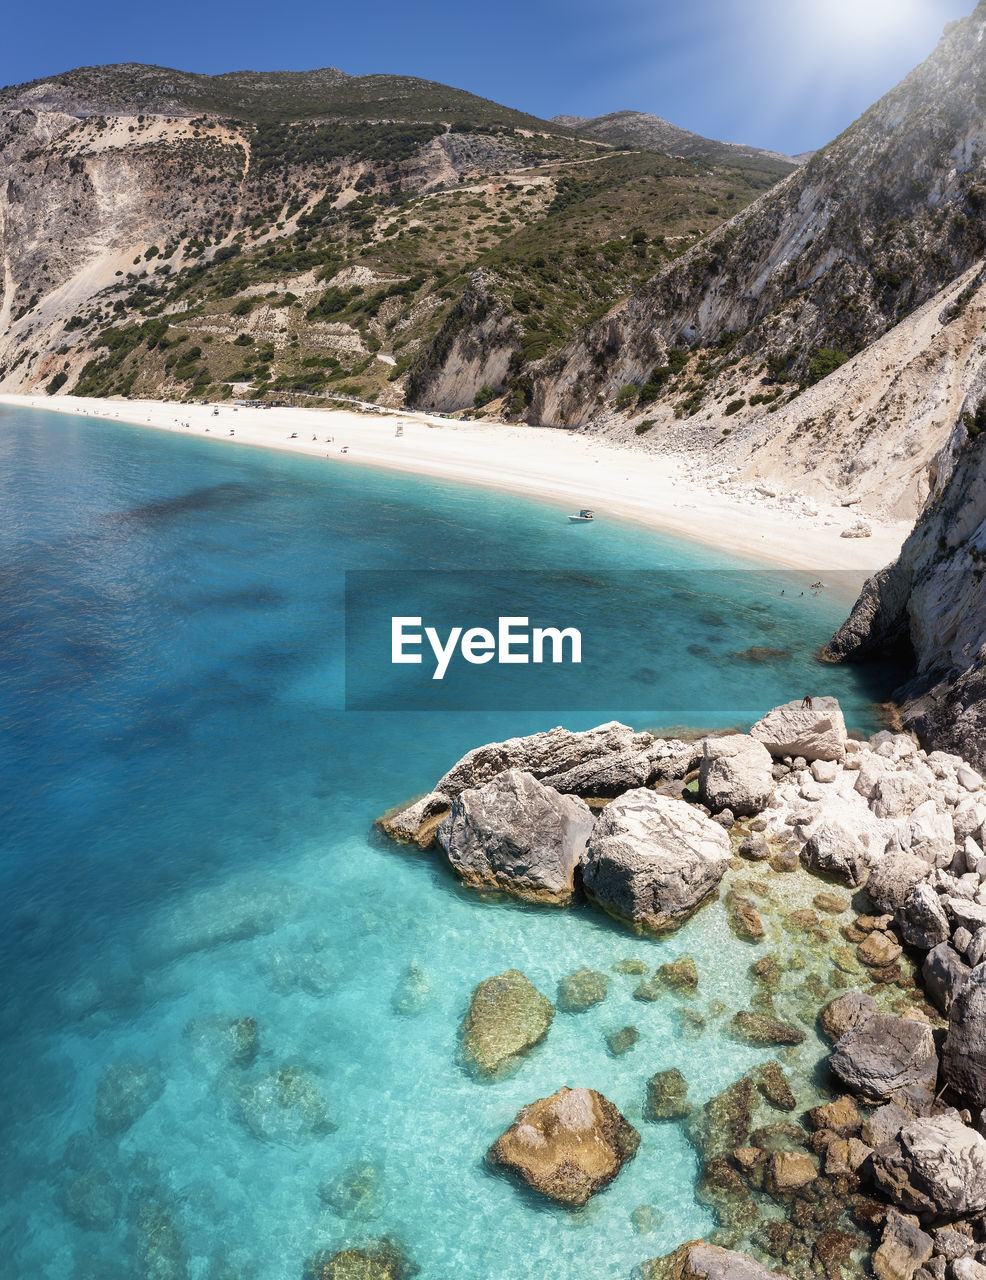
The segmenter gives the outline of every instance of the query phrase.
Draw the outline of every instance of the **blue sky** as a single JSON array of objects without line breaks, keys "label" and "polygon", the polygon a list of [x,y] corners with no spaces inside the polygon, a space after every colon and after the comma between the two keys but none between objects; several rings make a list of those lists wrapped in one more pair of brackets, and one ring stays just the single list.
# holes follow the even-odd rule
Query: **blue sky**
[{"label": "blue sky", "polygon": [[332,64],[352,74],[398,72],[443,81],[541,116],[563,113],[589,116],[624,108],[653,112],[700,134],[797,153],[826,143],[934,49],[945,22],[971,12],[975,0],[644,0],[500,0],[482,7],[465,0],[327,0],[281,0],[277,3],[175,0],[161,6],[116,0],[51,0],[8,6],[0,51],[0,83],[18,83],[84,64],[129,61],[147,62],[210,73],[239,69],[299,69]]}]

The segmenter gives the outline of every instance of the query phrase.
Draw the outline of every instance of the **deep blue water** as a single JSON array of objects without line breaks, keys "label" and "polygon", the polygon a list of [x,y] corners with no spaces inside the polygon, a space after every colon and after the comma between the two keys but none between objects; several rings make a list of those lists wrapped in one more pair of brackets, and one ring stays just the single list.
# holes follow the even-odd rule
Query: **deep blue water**
[{"label": "deep blue water", "polygon": [[[317,1250],[388,1234],[400,1239],[427,1276],[616,1280],[638,1261],[712,1228],[692,1193],[695,1159],[677,1126],[644,1126],[639,1118],[645,1078],[683,1058],[673,1001],[641,1006],[616,974],[609,998],[584,1016],[558,1015],[547,1040],[511,1079],[481,1086],[456,1064],[457,1028],[473,985],[491,973],[518,966],[551,998],[559,979],[584,963],[608,970],[617,957],[696,955],[705,994],[738,1008],[749,999],[748,954],[711,907],[669,940],[641,943],[588,911],[533,910],[479,901],[455,885],[434,857],[396,849],[371,831],[378,813],[425,790],[472,744],[565,723],[576,729],[618,716],[644,728],[682,722],[689,705],[718,708],[720,725],[746,724],[773,704],[812,690],[838,693],[851,723],[872,731],[874,690],[855,671],[818,666],[812,655],[840,620],[842,601],[806,590],[814,575],[779,578],[705,549],[601,519],[592,529],[571,528],[558,508],[497,493],[64,416],[0,408],[0,945],[4,978],[0,1016],[0,1219],[4,1276],[76,1279],[300,1280],[304,1259]],[[608,585],[627,687],[604,711],[343,712],[343,570],[550,570],[624,574]],[[543,1206],[485,1170],[481,1155],[521,1105],[566,1083],[600,1088],[646,1133],[639,1155],[611,1189],[576,1216]],[[270,1072],[290,1066],[325,1100],[334,1127],[312,1135],[262,1127],[256,1108]],[[710,1096],[758,1057],[710,1031],[686,1072],[697,1097]],[[658,633],[642,617],[629,570],[677,570],[702,587],[661,601]],[[119,1062],[139,1065],[155,1099],[127,1128],[103,1078]],[[251,1066],[224,1065],[211,1018],[255,1018],[261,1047]],[[370,1217],[352,1216],[331,1187],[353,1162],[373,1162],[379,1184]],[[415,1017],[394,1011],[394,987],[412,962],[425,974],[428,996]],[[608,1056],[602,1033],[633,1021],[642,1041],[625,1059]],[[643,1202],[660,1207],[664,1226],[646,1237],[631,1230],[629,1211]],[[662,671],[660,705],[649,705],[641,671]],[[779,650],[760,662],[732,656],[759,644]]]}]

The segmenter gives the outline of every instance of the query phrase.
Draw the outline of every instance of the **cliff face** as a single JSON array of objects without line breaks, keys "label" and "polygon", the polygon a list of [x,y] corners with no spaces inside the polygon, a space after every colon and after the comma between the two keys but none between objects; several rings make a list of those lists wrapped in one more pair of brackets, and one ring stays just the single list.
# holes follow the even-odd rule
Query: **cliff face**
[{"label": "cliff face", "polygon": [[908,645],[912,653],[914,678],[895,695],[902,706],[902,719],[929,746],[961,754],[981,767],[986,766],[986,477],[986,365],[940,460],[940,483],[896,562],[868,581],[852,613],[829,645],[829,657],[841,661],[864,661]]},{"label": "cliff face", "polygon": [[[970,17],[949,27],[933,55],[840,137],[753,205],[716,231],[571,344],[537,379],[532,418],[557,425],[583,425],[598,411],[599,397],[611,405],[619,388],[644,382],[653,366],[665,364],[668,347],[712,348],[729,334],[733,373],[749,377],[767,356],[770,374],[803,379],[817,353],[828,349],[848,356],[857,353],[977,262],[986,250],[986,171],[986,84],[983,59],[986,6],[981,3]],[[725,384],[705,369],[683,395],[682,380],[666,382],[657,398],[693,414]]]}]

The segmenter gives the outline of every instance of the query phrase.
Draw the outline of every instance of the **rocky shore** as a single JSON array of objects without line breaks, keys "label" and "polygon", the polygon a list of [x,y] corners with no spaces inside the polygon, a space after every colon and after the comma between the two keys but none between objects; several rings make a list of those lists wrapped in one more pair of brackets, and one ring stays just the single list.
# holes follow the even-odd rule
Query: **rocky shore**
[{"label": "rocky shore", "polygon": [[[810,708],[793,702],[768,712],[747,734],[712,735],[694,742],[664,739],[613,722],[579,734],[562,729],[476,748],[461,759],[423,799],[380,820],[390,837],[438,850],[466,887],[559,909],[582,899],[641,936],[665,936],[716,899],[732,932],[751,946],[752,1007],[732,1011],[717,1001],[699,1009],[697,966],[687,955],[656,969],[629,957],[612,965],[618,978],[585,968],[560,979],[555,1005],[517,970],[492,976],[477,987],[462,1030],[463,1061],[480,1080],[511,1070],[549,1034],[554,1013],[576,1015],[605,1000],[611,981],[633,980],[635,1000],[678,1000],[681,1038],[701,1036],[707,1028],[774,1055],[704,1104],[692,1105],[687,1078],[675,1068],[641,1080],[642,1135],[602,1095],[578,1086],[578,1061],[554,1096],[530,1101],[487,1153],[487,1162],[561,1204],[578,1207],[611,1182],[657,1125],[681,1124],[699,1157],[698,1199],[713,1209],[719,1225],[709,1242],[692,1241],[638,1268],[640,1280],[763,1280],[771,1274],[838,1277],[872,1272],[882,1280],[986,1280],[986,786],[980,773],[958,755],[924,750],[913,736],[883,732],[864,742],[848,735],[836,700],[818,697]],[[613,1055],[634,1049],[637,1028],[623,1026],[606,1038]],[[820,1034],[831,1047],[821,1074],[808,1051]],[[645,1225],[658,1210],[642,1204],[633,1219]]]}]

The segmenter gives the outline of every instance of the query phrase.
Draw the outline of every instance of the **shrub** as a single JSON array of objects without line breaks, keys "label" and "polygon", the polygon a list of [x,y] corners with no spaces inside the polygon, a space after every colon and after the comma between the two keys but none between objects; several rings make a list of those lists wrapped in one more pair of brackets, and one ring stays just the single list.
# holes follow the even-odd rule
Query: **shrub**
[{"label": "shrub", "polygon": [[737,399],[729,403],[724,410],[725,416],[730,416],[735,414],[741,410],[745,405],[746,403],[745,399]]},{"label": "shrub", "polygon": [[627,408],[636,402],[639,394],[639,390],[637,386],[633,384],[627,384],[620,388],[616,401],[616,407],[621,410]]},{"label": "shrub", "polygon": [[640,436],[648,432],[655,424],[655,420],[651,419],[646,419],[635,426],[635,433]]},{"label": "shrub", "polygon": [[830,348],[821,348],[809,362],[808,379],[808,385],[813,385],[822,380],[849,360],[849,356],[843,352]]},{"label": "shrub", "polygon": [[495,397],[495,391],[485,383],[474,396],[474,407],[480,408],[491,402]]},{"label": "shrub", "polygon": [[47,394],[53,395],[64,385],[67,380],[68,376],[66,372],[60,370],[48,383],[46,387]]}]

